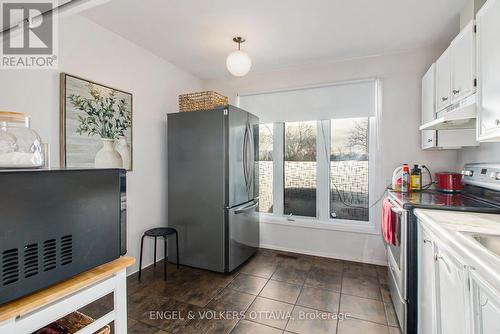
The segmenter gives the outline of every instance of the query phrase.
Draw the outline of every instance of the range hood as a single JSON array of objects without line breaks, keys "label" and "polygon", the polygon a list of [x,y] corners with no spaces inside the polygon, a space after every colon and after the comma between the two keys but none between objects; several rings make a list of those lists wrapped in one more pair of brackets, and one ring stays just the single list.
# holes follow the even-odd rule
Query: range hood
[{"label": "range hood", "polygon": [[475,129],[476,125],[476,119],[477,115],[476,110],[476,96],[475,94],[450,106],[444,110],[436,113],[436,119],[424,124],[419,127],[420,130],[443,130],[466,129]]}]

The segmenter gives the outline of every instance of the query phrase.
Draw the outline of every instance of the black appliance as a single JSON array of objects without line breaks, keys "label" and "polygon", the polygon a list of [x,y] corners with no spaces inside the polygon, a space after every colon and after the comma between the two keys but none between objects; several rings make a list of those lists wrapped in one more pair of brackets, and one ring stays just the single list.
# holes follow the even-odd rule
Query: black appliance
[{"label": "black appliance", "polygon": [[49,170],[0,170],[0,305],[54,284],[90,269],[111,261],[126,253],[126,171],[121,169],[53,169]]},{"label": "black appliance", "polygon": [[444,193],[430,190],[426,191],[405,193],[390,191],[388,197],[393,206],[392,211],[398,215],[397,224],[396,245],[387,245],[388,259],[388,278],[391,296],[403,334],[416,334],[418,330],[418,266],[417,251],[418,239],[417,227],[418,221],[413,209],[418,208],[500,214],[500,164],[466,164],[462,173],[463,193]]}]

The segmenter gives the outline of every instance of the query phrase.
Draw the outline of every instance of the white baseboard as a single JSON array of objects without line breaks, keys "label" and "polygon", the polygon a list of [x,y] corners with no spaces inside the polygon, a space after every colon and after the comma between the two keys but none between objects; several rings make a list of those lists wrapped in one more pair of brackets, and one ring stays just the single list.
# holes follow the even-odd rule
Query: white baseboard
[{"label": "white baseboard", "polygon": [[311,251],[307,250],[284,247],[266,244],[261,244],[259,248],[264,248],[268,249],[288,252],[309,255],[323,257],[336,259],[350,261],[376,265],[387,266],[387,262],[376,259],[363,258],[351,257],[340,256],[335,254]]},{"label": "white baseboard", "polygon": [[[387,262],[373,259],[340,256],[335,254],[319,252],[315,252],[307,250],[293,248],[281,247],[273,245],[265,244],[261,244],[259,248],[262,248],[274,250],[294,253],[308,255],[330,258],[336,259],[356,262],[376,265],[387,266]],[[137,269],[131,272],[127,272],[127,277],[139,271]],[[143,264],[143,269],[154,264],[152,262],[148,264]],[[162,258],[157,259],[157,263],[164,259]]]}]

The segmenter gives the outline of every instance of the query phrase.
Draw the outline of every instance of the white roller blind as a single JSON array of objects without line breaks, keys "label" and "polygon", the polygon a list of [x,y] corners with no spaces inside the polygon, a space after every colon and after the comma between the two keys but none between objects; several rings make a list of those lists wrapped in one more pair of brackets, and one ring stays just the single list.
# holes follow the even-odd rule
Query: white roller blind
[{"label": "white roller blind", "polygon": [[376,79],[331,84],[297,89],[282,90],[271,92],[244,94],[239,95],[239,106],[243,109],[257,115],[262,123],[317,120],[341,118],[364,117],[374,116],[376,108]]}]

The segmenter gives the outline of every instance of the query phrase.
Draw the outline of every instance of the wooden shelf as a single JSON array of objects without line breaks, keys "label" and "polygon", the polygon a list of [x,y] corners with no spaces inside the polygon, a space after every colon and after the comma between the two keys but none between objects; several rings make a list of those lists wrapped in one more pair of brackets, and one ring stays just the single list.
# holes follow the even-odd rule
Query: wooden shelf
[{"label": "wooden shelf", "polygon": [[0,323],[9,319],[24,315],[72,294],[93,284],[110,277],[116,273],[134,264],[136,259],[127,256],[123,256],[113,261],[97,267],[73,277],[69,279],[29,295],[0,306]]}]

